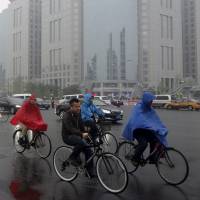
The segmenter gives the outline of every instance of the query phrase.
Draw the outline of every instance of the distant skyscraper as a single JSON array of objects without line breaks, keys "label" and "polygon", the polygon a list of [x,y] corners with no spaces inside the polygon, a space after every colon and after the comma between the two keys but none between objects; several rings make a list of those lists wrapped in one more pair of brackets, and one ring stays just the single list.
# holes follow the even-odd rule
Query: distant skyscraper
[{"label": "distant skyscraper", "polygon": [[42,81],[44,84],[56,86],[60,88],[64,88],[74,84],[79,84],[83,79],[83,0],[43,0],[42,3]]},{"label": "distant skyscraper", "polygon": [[200,36],[199,25],[200,21],[199,20],[199,14],[200,5],[199,0],[183,0],[182,3],[182,14],[183,34],[183,74],[184,78],[189,78],[195,81],[200,83],[200,57],[199,53],[200,47],[199,48],[200,43],[198,41]]},{"label": "distant skyscraper", "polygon": [[[4,87],[3,88],[8,86],[7,78],[8,78],[9,62],[10,58],[9,57],[9,48],[11,40],[11,34],[10,36],[11,29],[10,31],[11,25],[10,27],[11,21],[11,16],[10,11],[9,9],[5,9],[1,14],[0,12],[0,42],[1,46],[0,51],[0,64],[1,68],[0,75],[0,88]],[[4,70],[6,70],[7,73],[6,74]],[[5,89],[7,89],[6,87]]]},{"label": "distant skyscraper", "polygon": [[4,69],[2,64],[0,62],[0,91],[3,91],[5,88],[6,84],[5,73],[5,69]]},{"label": "distant skyscraper", "polygon": [[124,27],[120,34],[120,76],[121,80],[126,80],[126,46],[125,39],[126,41],[125,36],[125,29]]},{"label": "distant skyscraper", "polygon": [[[34,81],[40,81],[41,75],[41,0],[16,0],[11,2],[8,9],[10,11],[11,25],[11,29],[10,34],[11,44],[9,50],[9,55],[10,61],[8,73],[8,77],[11,85],[13,84],[16,79],[18,79],[22,82]],[[20,89],[23,90],[23,88]]]},{"label": "distant skyscraper", "polygon": [[87,65],[87,73],[86,80],[95,80],[96,82],[97,78],[97,58],[96,53],[92,59],[91,58],[91,63],[88,62]]},{"label": "distant skyscraper", "polygon": [[183,77],[182,62],[182,41],[181,0],[138,0],[138,60],[138,80],[146,87],[152,87],[156,89],[160,88],[161,89],[167,91],[171,91],[176,88],[179,84]]},{"label": "distant skyscraper", "polygon": [[109,48],[107,52],[107,80],[118,80],[118,59],[116,53],[116,52],[117,51],[113,50],[112,43],[112,33],[110,33],[109,42]]}]

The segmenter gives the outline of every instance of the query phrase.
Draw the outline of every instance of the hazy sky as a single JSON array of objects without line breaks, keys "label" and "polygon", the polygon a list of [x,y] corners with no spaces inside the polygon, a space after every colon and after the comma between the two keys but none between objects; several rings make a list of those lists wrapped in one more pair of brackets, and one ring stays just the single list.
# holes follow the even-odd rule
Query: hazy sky
[{"label": "hazy sky", "polygon": [[[134,80],[136,78],[137,56],[137,4],[137,0],[84,0],[84,7],[85,19],[84,23],[85,53],[85,63],[92,58],[95,53],[97,54],[98,58],[98,78],[102,79],[106,79],[106,55],[109,43],[109,33],[113,32],[113,49],[116,50],[119,59],[120,54],[119,49],[120,51],[119,41],[120,43],[120,32],[124,26],[126,29],[126,53],[128,62],[127,63],[128,79]],[[0,0],[0,12],[8,6],[8,0]]]},{"label": "hazy sky", "polygon": [[7,8],[9,1],[7,0],[0,0],[0,13],[3,9]]},{"label": "hazy sky", "polygon": [[118,61],[119,64],[120,52],[120,32],[124,26],[126,30],[126,56],[128,61],[127,64],[127,79],[132,80],[136,80],[137,56],[137,0],[84,0],[84,5],[85,19],[84,23],[85,45],[85,67],[87,62],[87,61],[91,59],[96,52],[97,58],[98,78],[102,79],[106,79],[106,60],[107,50],[109,46],[109,33],[113,33],[113,49],[117,51]]}]

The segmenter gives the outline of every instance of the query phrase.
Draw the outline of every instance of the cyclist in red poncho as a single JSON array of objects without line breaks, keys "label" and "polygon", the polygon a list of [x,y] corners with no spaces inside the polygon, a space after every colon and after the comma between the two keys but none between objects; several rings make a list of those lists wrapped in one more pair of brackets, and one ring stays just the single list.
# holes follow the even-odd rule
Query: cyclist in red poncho
[{"label": "cyclist in red poncho", "polygon": [[39,108],[36,103],[36,99],[34,95],[32,94],[29,98],[29,99],[24,102],[22,106],[12,118],[9,122],[13,125],[17,125],[19,124],[22,128],[22,132],[25,134],[27,131],[29,129],[33,131],[46,131],[47,129],[47,125],[44,121],[40,112]]}]

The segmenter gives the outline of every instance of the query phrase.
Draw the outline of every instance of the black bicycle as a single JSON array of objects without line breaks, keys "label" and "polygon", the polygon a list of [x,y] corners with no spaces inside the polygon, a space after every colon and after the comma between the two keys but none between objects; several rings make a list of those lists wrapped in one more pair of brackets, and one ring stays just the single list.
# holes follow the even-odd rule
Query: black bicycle
[{"label": "black bicycle", "polygon": [[93,154],[87,161],[83,161],[81,158],[82,162],[82,164],[81,165],[77,167],[73,166],[69,160],[68,159],[72,152],[72,147],[70,146],[64,146],[58,147],[54,153],[53,160],[53,162],[54,168],[57,174],[62,180],[70,182],[74,180],[78,175],[83,173],[89,175],[87,171],[87,169],[88,163],[96,157],[97,158],[95,166],[96,171],[98,179],[103,187],[107,190],[112,193],[119,193],[125,190],[127,186],[128,182],[128,174],[125,166],[121,160],[115,155],[111,153],[105,152],[104,153],[100,143],[96,144],[92,144],[85,148],[94,148],[94,150]]},{"label": "black bicycle", "polygon": [[137,145],[133,140],[133,142],[129,141],[124,141],[119,144],[119,148],[118,149],[117,154],[125,164],[127,169],[128,173],[132,173],[136,171],[137,170],[139,166],[144,166],[149,163],[150,163],[149,159],[153,154],[157,156],[154,163],[157,169],[158,173],[163,180],[169,184],[174,185],[178,185],[184,182],[187,178],[189,174],[189,165],[187,160],[185,156],[178,150],[172,147],[166,147],[162,144],[158,143],[152,153],[151,153],[147,156],[142,155],[140,161],[136,163],[132,161],[132,156],[134,155],[135,149]]},{"label": "black bicycle", "polygon": [[52,147],[51,142],[51,141],[48,135],[43,132],[38,132],[40,131],[34,132],[32,130],[28,130],[26,134],[22,133],[22,130],[19,128],[15,130],[13,134],[13,141],[15,148],[18,153],[23,153],[26,149],[30,149],[32,147],[34,148],[41,158],[46,158],[50,155]]},{"label": "black bicycle", "polygon": [[1,107],[0,110],[0,122],[2,122],[0,123],[7,122],[10,116],[9,112],[7,111],[5,111],[1,110]]},{"label": "black bicycle", "polygon": [[[101,148],[102,148],[104,152],[109,152],[115,154],[117,151],[118,147],[118,143],[116,138],[112,133],[110,130],[111,130],[111,125],[107,123],[101,119],[97,119],[99,120],[96,120],[97,132],[98,139],[102,144],[101,143]],[[88,128],[89,127],[86,127],[86,131]]]}]

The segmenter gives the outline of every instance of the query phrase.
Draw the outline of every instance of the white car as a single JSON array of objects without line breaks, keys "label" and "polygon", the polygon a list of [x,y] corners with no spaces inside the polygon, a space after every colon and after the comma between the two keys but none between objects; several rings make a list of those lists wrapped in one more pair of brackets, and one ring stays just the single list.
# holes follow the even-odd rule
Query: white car
[{"label": "white car", "polygon": [[176,100],[176,98],[172,95],[171,95],[165,94],[167,95],[155,95],[156,97],[155,101],[154,99],[153,102],[152,106],[155,108],[164,108],[166,104],[171,103],[172,100]]},{"label": "white car", "polygon": [[100,100],[105,102],[106,104],[111,105],[111,99],[107,96],[94,96],[94,100]]}]

